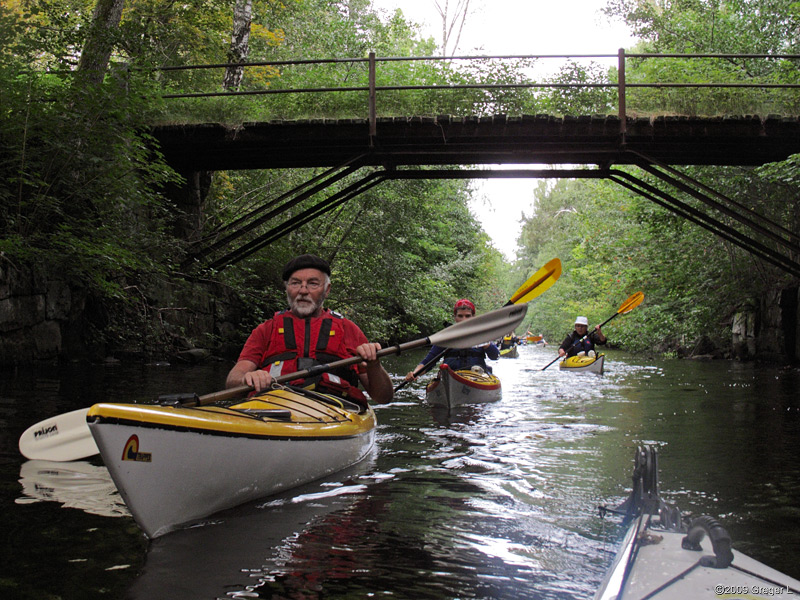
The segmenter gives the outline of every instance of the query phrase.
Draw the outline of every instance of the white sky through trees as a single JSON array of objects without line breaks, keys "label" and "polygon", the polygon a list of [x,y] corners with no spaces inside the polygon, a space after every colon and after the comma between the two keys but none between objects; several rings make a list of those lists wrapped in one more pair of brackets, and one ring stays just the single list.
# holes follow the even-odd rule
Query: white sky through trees
[{"label": "white sky through trees", "polygon": [[[601,12],[606,0],[485,0],[470,0],[470,8],[455,55],[513,55],[616,54],[619,48],[630,49],[636,41],[620,21],[611,22]],[[471,209],[493,241],[494,246],[510,260],[514,260],[521,226],[519,221],[522,211],[530,215],[534,190],[538,179],[496,180],[475,180],[474,186],[477,190]],[[441,44],[442,23],[434,0],[371,0],[374,8],[392,13],[397,7],[401,9],[406,19],[421,24],[423,35],[433,37],[437,44]],[[547,72],[554,72],[559,64],[547,65]],[[449,0],[452,12],[458,0]],[[512,165],[508,168],[526,168],[525,165]],[[600,63],[616,64],[616,59]]]}]

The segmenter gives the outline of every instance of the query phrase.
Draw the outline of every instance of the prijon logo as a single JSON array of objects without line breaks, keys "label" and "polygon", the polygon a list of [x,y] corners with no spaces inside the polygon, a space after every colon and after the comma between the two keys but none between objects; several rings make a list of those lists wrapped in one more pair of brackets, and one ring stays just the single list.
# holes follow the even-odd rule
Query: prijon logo
[{"label": "prijon logo", "polygon": [[40,438],[44,438],[59,434],[57,424],[54,424],[49,427],[45,426],[38,430],[34,434],[34,440],[38,440]]}]

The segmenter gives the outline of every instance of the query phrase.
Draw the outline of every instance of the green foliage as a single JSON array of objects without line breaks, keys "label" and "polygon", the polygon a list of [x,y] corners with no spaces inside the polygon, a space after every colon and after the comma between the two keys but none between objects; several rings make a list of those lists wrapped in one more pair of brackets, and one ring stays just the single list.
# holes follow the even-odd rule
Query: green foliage
[{"label": "green foliage", "polygon": [[[800,47],[796,33],[800,25],[800,12],[782,0],[669,0],[662,2],[640,2],[636,0],[611,0],[605,10],[607,15],[623,19],[642,42],[636,50],[650,53],[797,54]],[[798,80],[797,62],[792,60],[733,57],[703,58],[664,58],[630,59],[627,73],[628,83],[650,83],[654,82],[719,84],[792,83]],[[690,115],[797,113],[800,108],[796,94],[788,90],[753,90],[729,88],[673,88],[669,89],[631,89],[628,96],[629,112],[647,113],[669,111]]]},{"label": "green foliage", "polygon": [[[108,314],[106,337],[118,346],[167,348],[178,328],[166,328],[157,291],[173,282],[189,242],[173,235],[175,209],[163,192],[177,177],[160,160],[146,131],[154,122],[216,122],[232,125],[258,119],[367,116],[366,91],[313,94],[280,93],[222,98],[160,99],[165,94],[221,92],[223,67],[176,71],[173,66],[225,63],[232,21],[231,0],[189,0],[181,3],[129,0],[119,28],[105,33],[114,46],[109,72],[101,85],[90,85],[75,71],[91,25],[94,1],[43,0],[0,4],[0,255],[6,262],[60,274],[86,289]],[[581,180],[540,183],[522,231],[520,261],[507,266],[468,211],[472,189],[466,181],[387,180],[290,232],[291,220],[365,175],[362,171],[301,202],[287,207],[234,242],[238,245],[274,231],[281,234],[263,250],[211,277],[237,290],[250,310],[242,334],[285,304],[279,275],[282,265],[294,254],[313,251],[332,260],[335,282],[329,305],[360,323],[371,338],[392,342],[438,331],[451,317],[451,305],[459,297],[471,297],[482,311],[499,307],[530,274],[556,255],[565,268],[559,283],[532,304],[529,327],[555,342],[568,332],[577,313],[596,323],[605,320],[636,289],[646,292],[645,304],[608,326],[611,342],[636,350],[674,351],[706,335],[724,339],[732,313],[769,289],[787,285],[787,277],[706,231],[607,181]],[[616,70],[569,62],[549,80],[557,86],[547,91],[527,90],[534,61],[401,60],[437,55],[436,45],[398,12],[384,20],[366,0],[254,0],[249,60],[274,63],[246,69],[241,89],[245,92],[368,86],[368,53],[395,59],[378,62],[378,87],[439,85],[439,90],[379,90],[378,116],[615,113],[616,90],[600,86],[616,82]],[[783,0],[611,0],[606,12],[624,19],[642,40],[641,52],[797,53],[800,4]],[[314,170],[216,173],[197,234],[218,240],[243,214],[269,212],[271,201],[320,173]],[[797,198],[800,164],[796,159],[758,169],[692,169],[687,172],[795,233],[800,229]],[[730,82],[799,83],[800,73],[794,59],[689,59],[630,60],[625,71],[629,82]],[[677,91],[629,89],[628,108],[637,112],[689,114],[799,112],[797,93],[683,88]],[[287,60],[333,58],[336,62],[287,65]]]},{"label": "green foliage", "polygon": [[[540,110],[548,114],[561,115],[569,113],[575,115],[600,114],[612,114],[616,113],[617,95],[616,89],[596,86],[612,84],[611,77],[612,73],[608,73],[595,63],[583,65],[570,61],[560,69],[556,76],[548,82],[560,87],[550,88],[540,96]],[[586,87],[573,87],[575,84],[586,84]]]},{"label": "green foliage", "polygon": [[[236,278],[241,285],[266,292],[249,294],[254,314],[263,315],[265,303],[270,306],[266,313],[284,306],[280,281],[274,276],[295,253],[312,252],[327,258],[333,267],[333,289],[328,305],[356,321],[370,337],[384,341],[404,340],[438,331],[451,317],[450,309],[459,297],[472,297],[481,310],[497,308],[499,304],[486,291],[499,289],[498,252],[489,248],[489,240],[470,214],[467,206],[470,196],[467,184],[461,181],[390,180],[372,188],[271,244],[268,250],[255,254],[234,268],[226,269],[220,276]],[[242,189],[256,189],[255,180],[263,180],[263,173],[227,174],[228,183],[215,187],[214,205],[219,214],[225,214],[229,207],[243,204],[237,193]],[[250,237],[261,234],[268,228],[286,229],[279,223],[287,223],[306,209],[351,184],[355,175],[312,198],[286,210],[266,228],[258,228]],[[287,181],[270,180],[271,194],[314,176],[308,172],[289,176]],[[251,199],[251,205],[268,205],[261,199]]]},{"label": "green foliage", "polygon": [[[523,250],[517,268],[521,274],[555,255],[560,257],[565,271],[558,283],[539,300],[530,315],[530,329],[545,333],[546,339],[563,340],[576,314],[587,315],[592,325],[609,318],[629,295],[638,290],[645,292],[645,302],[631,313],[613,320],[606,332],[613,344],[639,351],[671,352],[691,346],[704,335],[725,348],[730,336],[729,328],[734,313],[750,305],[767,290],[790,283],[784,274],[702,228],[610,182],[599,180],[562,180],[549,186],[540,183],[531,215],[525,219],[520,240]],[[799,222],[794,204],[780,199],[791,190],[784,183],[796,181],[797,165],[765,168],[761,171],[780,181],[777,185],[757,176],[755,170],[735,168],[693,169],[690,175],[701,181],[713,178],[715,189],[736,199],[746,200],[752,209],[771,213],[772,218],[797,230]],[[649,179],[646,174],[636,173],[642,179]],[[696,204],[690,197],[682,200]]]},{"label": "green foliage", "polygon": [[[99,302],[128,302],[130,284],[145,275],[164,274],[170,268],[177,245],[164,234],[168,206],[159,189],[175,179],[170,169],[160,163],[142,129],[154,104],[144,99],[153,95],[150,82],[129,72],[114,70],[101,86],[87,85],[76,73],[56,69],[74,63],[72,56],[81,39],[77,30],[87,21],[81,18],[81,4],[61,15],[64,6],[56,2],[39,3],[29,15],[3,15],[13,23],[30,25],[26,28],[12,27],[16,35],[4,36],[0,53],[7,59],[0,67],[0,146],[2,154],[0,185],[0,248],[4,261],[17,268],[31,267],[45,276],[63,278]],[[59,33],[43,40],[41,34],[44,28]]]}]

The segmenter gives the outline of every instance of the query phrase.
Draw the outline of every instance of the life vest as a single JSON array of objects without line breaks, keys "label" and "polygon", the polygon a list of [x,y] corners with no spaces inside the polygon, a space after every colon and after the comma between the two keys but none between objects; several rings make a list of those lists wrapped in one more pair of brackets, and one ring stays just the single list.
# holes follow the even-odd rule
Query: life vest
[{"label": "life vest", "polygon": [[578,344],[577,342],[581,337],[574,337],[574,336],[578,334],[573,334],[573,340],[571,343],[574,344],[567,350],[567,357],[574,356],[581,352],[588,354],[589,351],[594,350],[595,345],[591,333],[587,338]]},{"label": "life vest", "polygon": [[462,369],[468,369],[474,366],[482,366],[487,372],[491,373],[491,369],[485,364],[485,349],[472,347],[467,349],[449,349],[445,352],[443,362],[455,370]]},{"label": "life vest", "polygon": [[[288,311],[281,311],[274,314],[268,347],[269,351],[262,359],[260,368],[268,371],[274,377],[293,373],[317,365],[353,357],[352,352],[347,350],[345,337],[344,318],[337,313],[327,310],[320,317],[300,318]],[[357,367],[353,365],[348,367],[341,367],[320,375],[304,379],[293,380],[289,384],[305,387],[315,386],[321,391],[329,392],[366,402],[362,392],[358,388],[359,381]],[[327,389],[334,380],[337,384],[337,389]]]}]

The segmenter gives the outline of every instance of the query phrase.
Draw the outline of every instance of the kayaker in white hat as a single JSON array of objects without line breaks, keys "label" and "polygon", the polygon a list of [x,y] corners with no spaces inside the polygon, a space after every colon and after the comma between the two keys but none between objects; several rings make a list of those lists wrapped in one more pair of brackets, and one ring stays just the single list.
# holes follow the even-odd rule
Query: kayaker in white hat
[{"label": "kayaker in white hat", "polygon": [[587,335],[589,325],[587,317],[583,316],[578,316],[575,321],[573,332],[566,337],[559,348],[558,352],[561,357],[567,356],[568,357],[580,354],[586,354],[595,349],[595,345],[604,345],[607,340],[606,336],[603,334],[599,325],[594,328],[594,331]]}]

